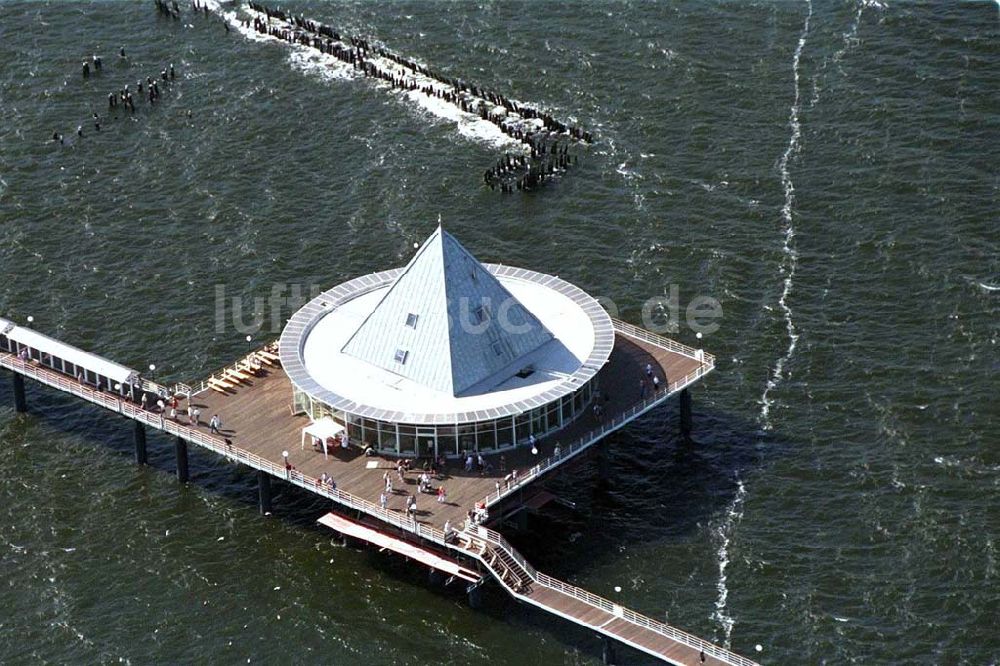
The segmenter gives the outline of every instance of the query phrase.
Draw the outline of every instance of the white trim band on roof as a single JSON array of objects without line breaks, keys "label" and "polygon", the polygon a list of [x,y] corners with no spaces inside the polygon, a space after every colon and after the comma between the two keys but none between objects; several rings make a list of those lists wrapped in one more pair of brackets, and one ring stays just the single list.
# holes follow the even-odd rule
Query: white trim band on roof
[{"label": "white trim band on roof", "polygon": [[557,277],[525,269],[495,264],[482,264],[494,277],[510,277],[541,285],[554,290],[573,301],[589,318],[594,328],[595,341],[592,351],[579,368],[555,386],[529,398],[485,409],[453,413],[404,412],[384,409],[359,403],[347,397],[335,393],[320,385],[306,368],[303,351],[306,339],[313,328],[327,313],[364,294],[391,284],[403,272],[401,268],[360,276],[339,285],[319,295],[293,314],[282,333],[279,343],[279,353],[282,367],[295,387],[332,408],[355,415],[384,421],[419,425],[471,423],[516,415],[553,402],[574,392],[595,376],[608,360],[615,343],[615,331],[610,317],[595,299],[579,288]]}]

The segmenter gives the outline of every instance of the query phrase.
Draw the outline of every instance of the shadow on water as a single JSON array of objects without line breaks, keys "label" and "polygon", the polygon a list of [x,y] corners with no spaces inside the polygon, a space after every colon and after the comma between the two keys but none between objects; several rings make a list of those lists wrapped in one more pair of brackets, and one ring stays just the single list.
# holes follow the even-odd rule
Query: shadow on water
[{"label": "shadow on water", "polygon": [[[613,563],[623,546],[686,540],[734,503],[740,480],[784,453],[791,443],[773,432],[762,433],[756,425],[731,415],[695,410],[693,441],[687,443],[679,433],[676,399],[605,440],[596,453],[545,480],[544,486],[558,497],[577,504],[574,510],[553,505],[532,517],[525,530],[502,526],[503,533],[538,569],[567,580],[593,568]],[[29,418],[36,419],[47,429],[101,443],[127,459],[134,454],[132,422],[29,381],[26,385]],[[536,631],[539,627],[570,651],[600,660],[601,645],[592,632],[558,619],[530,605],[518,603],[493,581],[484,586],[477,611],[499,623],[514,624],[520,632]],[[258,493],[255,471],[189,445],[188,454],[191,484],[257,509]],[[334,504],[298,487],[272,480],[273,517],[288,525],[305,529],[324,540],[339,541],[338,537],[315,521]],[[403,585],[422,586],[464,602],[465,584],[456,581],[446,587],[440,578],[432,582],[425,567],[417,567],[392,554],[361,548],[378,571]],[[174,475],[176,462],[172,436],[147,430],[148,468]],[[14,403],[9,373],[0,376],[0,405]],[[619,657],[627,653],[628,663],[658,663],[655,659],[619,646]],[[600,478],[599,469],[607,471],[605,479]]]},{"label": "shadow on water", "polygon": [[793,443],[778,433],[761,431],[758,425],[739,416],[713,411],[699,411],[695,401],[694,430],[690,443],[680,435],[676,398],[622,430],[610,435],[584,460],[544,481],[544,486],[557,497],[575,504],[575,510],[554,503],[531,517],[525,530],[502,529],[507,537],[540,569],[558,576],[571,576],[580,571],[614,561],[623,548],[655,543],[686,542],[706,524],[725,514],[735,503],[741,480],[785,454]]}]

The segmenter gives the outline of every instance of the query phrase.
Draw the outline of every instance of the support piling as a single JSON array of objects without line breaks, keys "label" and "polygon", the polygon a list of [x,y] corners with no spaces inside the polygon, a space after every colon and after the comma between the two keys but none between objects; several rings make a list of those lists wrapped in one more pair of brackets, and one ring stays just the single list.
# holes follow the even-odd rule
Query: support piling
[{"label": "support piling", "polygon": [[257,470],[259,498],[259,510],[262,515],[267,515],[271,513],[272,507],[270,477],[267,473],[262,470]]},{"label": "support piling", "polygon": [[24,382],[24,377],[17,373],[13,373],[13,386],[15,410],[18,413],[24,413],[27,411],[26,402]]},{"label": "support piling", "polygon": [[616,655],[615,642],[611,639],[605,636],[602,636],[602,659],[605,666],[612,666],[617,663]]},{"label": "support piling", "polygon": [[175,449],[178,481],[182,483],[187,483],[189,479],[189,475],[187,451],[187,442],[178,436],[175,441]]},{"label": "support piling", "polygon": [[134,438],[135,460],[138,465],[146,465],[148,461],[146,441],[146,432],[144,424],[138,421],[134,421]]},{"label": "support piling", "polygon": [[679,400],[680,414],[680,429],[682,436],[686,439],[690,440],[692,429],[692,399],[688,389],[685,389],[680,392]]},{"label": "support piling", "polygon": [[481,584],[472,584],[467,591],[468,601],[471,608],[476,609],[480,608],[482,604],[481,588]]}]

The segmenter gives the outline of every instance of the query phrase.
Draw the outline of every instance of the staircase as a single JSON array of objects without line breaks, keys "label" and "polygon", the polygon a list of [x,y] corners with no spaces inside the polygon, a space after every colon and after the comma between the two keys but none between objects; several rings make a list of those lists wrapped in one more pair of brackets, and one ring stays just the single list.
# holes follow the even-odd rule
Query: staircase
[{"label": "staircase", "polygon": [[483,555],[483,559],[500,581],[517,593],[526,596],[530,595],[533,580],[529,573],[522,567],[504,550],[487,545]]},{"label": "staircase", "polygon": [[516,598],[594,630],[603,635],[675,665],[682,666],[699,666],[703,664],[737,666],[758,666],[755,662],[656,620],[646,617],[587,591],[536,571],[500,534],[481,525],[476,525],[462,531],[457,537],[455,547],[476,558],[486,565],[504,588]]}]

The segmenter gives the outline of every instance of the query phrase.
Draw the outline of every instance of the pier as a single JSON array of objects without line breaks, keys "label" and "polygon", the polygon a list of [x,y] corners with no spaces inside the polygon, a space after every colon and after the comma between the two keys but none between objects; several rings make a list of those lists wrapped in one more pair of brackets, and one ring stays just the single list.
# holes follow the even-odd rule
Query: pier
[{"label": "pier", "polygon": [[[394,461],[378,456],[365,456],[357,446],[325,453],[303,445],[303,430],[311,421],[291,407],[291,385],[274,346],[253,352],[195,384],[160,385],[140,377],[137,372],[0,318],[0,365],[13,373],[15,408],[21,412],[29,409],[24,391],[25,377],[133,420],[136,463],[146,463],[146,428],[153,428],[174,437],[178,481],[188,482],[187,448],[190,443],[258,471],[261,513],[271,510],[271,482],[275,478],[331,500],[335,511],[318,521],[344,535],[399,553],[470,587],[470,598],[483,577],[492,578],[514,598],[595,632],[605,639],[605,660],[613,664],[614,646],[620,643],[674,665],[725,664],[752,666],[751,660],[536,570],[495,528],[490,518],[480,524],[465,520],[469,510],[477,506],[493,519],[520,508],[534,482],[587,451],[606,436],[676,395],[681,397],[681,428],[691,431],[689,387],[715,367],[712,356],[615,319],[613,352],[599,374],[605,399],[599,412],[583,415],[553,437],[538,440],[535,452],[521,448],[501,453],[485,453],[487,468],[467,471],[459,460],[435,472],[448,491],[446,503],[415,491],[418,469],[404,474],[403,492],[392,492],[384,509],[378,501],[386,471],[396,475]],[[181,396],[187,408],[201,409],[202,417],[194,424],[185,417],[172,418],[154,399]],[[640,382],[650,364],[665,379],[659,390],[645,391]],[[419,497],[414,517],[404,511],[403,500],[410,494]],[[222,417],[221,431],[213,434],[206,421],[215,413]],[[336,488],[319,481],[324,472],[336,482]],[[510,471],[517,470],[516,481],[509,483]]]}]

